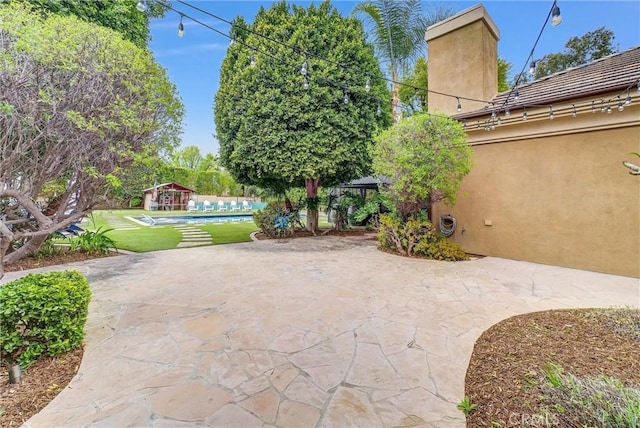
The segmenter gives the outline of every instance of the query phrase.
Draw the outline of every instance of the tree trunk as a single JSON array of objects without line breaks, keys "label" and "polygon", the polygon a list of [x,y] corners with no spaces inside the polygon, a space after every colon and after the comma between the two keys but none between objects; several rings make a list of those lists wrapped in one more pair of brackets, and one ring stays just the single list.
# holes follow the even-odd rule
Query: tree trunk
[{"label": "tree trunk", "polygon": [[307,214],[306,229],[314,234],[318,227],[318,188],[320,184],[320,178],[308,178],[304,180],[307,193]]},{"label": "tree trunk", "polygon": [[391,71],[392,73],[392,78],[393,82],[392,87],[392,103],[391,105],[392,109],[393,123],[399,123],[402,118],[402,113],[398,110],[398,106],[400,102],[399,95],[399,83],[398,85],[399,78],[398,74],[397,67],[393,66]]},{"label": "tree trunk", "polygon": [[38,235],[31,238],[22,246],[9,254],[5,254],[2,261],[6,264],[10,264],[15,262],[19,260],[24,257],[34,254],[41,246],[43,242],[47,239],[48,235]]}]

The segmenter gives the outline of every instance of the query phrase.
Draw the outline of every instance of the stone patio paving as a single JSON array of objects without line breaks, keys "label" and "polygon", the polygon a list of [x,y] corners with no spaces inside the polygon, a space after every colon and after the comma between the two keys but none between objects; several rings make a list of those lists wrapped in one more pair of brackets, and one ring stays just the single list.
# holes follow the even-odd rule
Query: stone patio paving
[{"label": "stone patio paving", "polygon": [[[134,426],[171,427],[218,426],[347,427],[401,426],[464,427],[464,416],[455,406],[463,398],[465,372],[476,338],[492,324],[516,314],[553,308],[608,306],[640,306],[639,280],[635,279],[494,258],[455,263],[407,259],[379,252],[374,241],[361,238],[322,237],[181,249],[95,260],[71,265],[86,274],[93,288],[84,359],[76,378],[47,408],[29,420],[26,427],[77,426],[114,427]],[[10,272],[3,281],[19,276]]]}]

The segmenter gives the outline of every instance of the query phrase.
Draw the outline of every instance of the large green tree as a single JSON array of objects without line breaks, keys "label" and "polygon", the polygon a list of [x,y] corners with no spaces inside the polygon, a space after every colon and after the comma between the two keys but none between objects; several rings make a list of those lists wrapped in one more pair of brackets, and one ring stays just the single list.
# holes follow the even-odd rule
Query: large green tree
[{"label": "large green tree", "polygon": [[33,8],[47,14],[51,13],[64,16],[73,15],[84,21],[95,23],[118,32],[126,39],[131,41],[139,47],[145,47],[150,39],[149,18],[164,16],[166,8],[163,2],[156,1],[148,2],[149,7],[146,13],[140,13],[136,8],[137,2],[133,0],[9,0],[9,2],[21,2],[30,4]]},{"label": "large green tree", "polygon": [[367,31],[374,44],[378,58],[387,67],[389,76],[392,80],[392,97],[391,108],[395,122],[400,122],[402,114],[398,107],[400,103],[399,83],[402,79],[404,74],[410,70],[412,64],[426,49],[424,38],[427,27],[454,15],[453,11],[446,8],[434,8],[427,14],[423,13],[421,0],[378,0],[360,3],[353,9],[353,14],[361,18],[365,24]]},{"label": "large green tree", "polygon": [[[19,2],[0,7],[0,184],[0,202],[3,216],[0,220],[0,265],[14,261],[36,250],[50,233],[67,225],[87,213],[104,198],[111,184],[117,183],[117,171],[131,164],[135,155],[152,144],[157,150],[175,145],[180,132],[183,109],[175,88],[168,79],[165,70],[154,61],[148,50],[139,48],[113,31],[69,17],[53,15],[45,19],[27,10]],[[46,189],[55,189],[48,199],[35,202]]]},{"label": "large green tree", "polygon": [[397,124],[386,130],[376,137],[376,143],[373,147],[373,167],[377,174],[390,177],[391,181],[388,190],[394,201],[403,220],[426,208],[430,221],[432,204],[443,200],[448,203],[454,203],[463,177],[470,172],[472,151],[465,141],[465,134],[459,122],[444,116],[423,114],[418,114]]},{"label": "large green tree", "polygon": [[[372,46],[368,44],[360,22],[354,18],[343,17],[327,2],[307,8],[287,5],[284,1],[275,4],[269,10],[261,9],[247,31],[236,31],[237,41],[229,48],[221,69],[220,86],[215,99],[215,120],[220,147],[220,161],[240,183],[281,191],[294,187],[305,187],[307,192],[307,228],[314,231],[317,226],[318,186],[333,185],[366,175],[370,168],[370,158],[367,149],[375,132],[390,122],[389,110],[378,108],[388,102],[388,93]],[[281,41],[289,46],[263,39],[253,32]],[[302,63],[306,63],[307,75],[301,75]],[[370,86],[369,92],[365,88],[368,79]],[[242,28],[238,19],[236,29]],[[308,86],[303,85],[306,77]]]},{"label": "large green tree", "polygon": [[535,76],[535,80],[562,70],[591,62],[618,51],[618,47],[614,42],[615,37],[613,32],[605,27],[601,27],[580,37],[576,36],[572,37],[566,42],[564,51],[559,53],[554,53],[548,54],[536,61]]}]

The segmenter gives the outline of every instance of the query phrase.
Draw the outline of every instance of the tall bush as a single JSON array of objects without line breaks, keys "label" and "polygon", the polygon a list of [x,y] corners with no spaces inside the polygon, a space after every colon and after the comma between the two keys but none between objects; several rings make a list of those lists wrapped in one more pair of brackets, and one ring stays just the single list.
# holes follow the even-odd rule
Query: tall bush
[{"label": "tall bush", "polygon": [[85,277],[77,271],[64,271],[29,275],[6,284],[0,287],[0,352],[3,359],[19,363],[22,368],[27,368],[40,356],[44,354],[52,356],[80,347],[84,338],[84,328],[87,317],[91,293],[89,285]]},{"label": "tall bush", "polygon": [[440,201],[450,204],[454,204],[463,178],[470,172],[472,151],[465,141],[466,136],[459,122],[444,116],[421,114],[407,119],[382,132],[376,139],[376,143],[373,148],[373,168],[378,175],[390,177],[391,181],[388,190],[394,201],[403,220],[426,209],[431,220],[431,206]]}]

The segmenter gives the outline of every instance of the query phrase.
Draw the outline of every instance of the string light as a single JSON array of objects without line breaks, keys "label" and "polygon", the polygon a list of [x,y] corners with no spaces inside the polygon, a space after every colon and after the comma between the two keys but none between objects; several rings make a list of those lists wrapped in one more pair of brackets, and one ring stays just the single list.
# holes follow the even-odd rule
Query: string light
[{"label": "string light", "polygon": [[529,74],[533,75],[535,73],[536,67],[536,62],[535,60],[530,63],[530,65]]},{"label": "string light", "polygon": [[[474,99],[430,90],[426,88],[419,88],[389,79],[383,76],[373,75],[365,71],[359,70],[363,74],[401,85],[413,87],[416,91],[420,89],[428,93],[434,93],[444,96],[456,98],[457,104],[457,111],[461,112],[461,105],[460,100],[462,99],[480,102],[492,105],[491,124],[487,120],[486,127],[489,129],[495,129],[495,124],[501,125],[502,121],[501,118],[496,116],[495,105],[487,101]],[[186,17],[201,25],[210,29],[230,39],[232,45],[236,40],[236,26],[233,22],[227,21],[208,12],[187,3],[181,0],[176,0],[177,3],[181,3],[232,25],[231,31],[227,34],[223,33],[212,27],[207,25],[176,10],[161,0],[156,1],[171,10],[180,14],[180,23],[178,27],[179,33],[184,31],[183,17]],[[303,85],[306,90],[309,86],[309,80],[307,76],[309,72],[308,55],[344,68],[354,68],[346,64],[342,64],[304,51],[304,61],[301,67],[300,71],[303,76]],[[629,91],[636,85],[638,93],[640,93],[640,79],[638,79],[626,89],[626,97],[623,103],[621,96],[625,94],[618,95],[618,110],[623,111],[624,107],[630,105],[632,101]],[[242,27],[246,31],[257,35],[257,36],[289,48],[301,54],[303,53],[299,49],[277,40],[268,37],[258,33],[251,29]],[[347,104],[349,101],[349,93],[351,89],[343,84],[330,81],[329,79],[320,78],[332,86],[342,87],[344,95],[343,100]],[[557,25],[561,22],[560,11],[555,1],[545,23],[546,24],[551,16],[556,22],[559,18],[560,21],[556,23],[552,20],[552,24]],[[605,99],[601,99],[601,111],[611,113],[611,104],[614,99],[613,97],[607,100],[608,105],[605,109]],[[147,10],[148,6],[148,0],[138,0],[136,8],[142,12]],[[246,46],[252,49],[251,60],[251,65],[255,65],[255,56],[256,48],[246,44],[247,43],[239,42],[244,46]],[[519,90],[517,89],[518,81],[516,81],[512,90],[514,93],[514,100],[519,101]],[[510,116],[510,111],[508,105],[510,94],[506,98],[504,110],[506,118]],[[371,86],[371,79],[367,77],[364,89],[369,93]],[[283,61],[265,51],[258,50],[259,53],[266,55],[278,61]],[[527,106],[523,104],[523,120],[528,120]],[[530,73],[535,73],[535,70],[537,61],[533,60],[530,65]],[[571,104],[571,112],[575,118],[577,114],[575,104]],[[538,42],[542,33],[542,30],[538,37],[531,52],[530,59]],[[552,120],[554,116],[553,107],[549,107],[549,116]],[[378,99],[376,114],[380,116],[380,99]],[[592,112],[595,112],[595,99],[592,103]],[[439,115],[447,117],[446,115]]]},{"label": "string light", "polygon": [[254,49],[251,54],[250,59],[250,65],[251,67],[255,67],[255,49]]},{"label": "string light", "polygon": [[517,101],[519,100],[519,92],[516,88],[514,96],[514,100]]},{"label": "string light", "polygon": [[552,120],[554,119],[554,113],[552,107],[553,106],[549,106],[549,119]]},{"label": "string light", "polygon": [[180,21],[178,25],[178,29],[177,33],[178,37],[183,37],[184,35],[184,29],[183,18],[183,14],[180,14]]},{"label": "string light", "polygon": [[378,103],[376,113],[377,116],[380,116],[381,114],[381,107],[379,101]]},{"label": "string light", "polygon": [[146,0],[138,0],[136,7],[137,10],[142,13],[146,12],[147,9]]},{"label": "string light", "polygon": [[595,101],[592,101],[591,104],[591,112],[594,113],[596,112],[595,105]]},{"label": "string light", "polygon": [[557,26],[562,22],[562,18],[560,14],[560,8],[558,7],[556,2],[554,2],[554,4],[552,8],[552,24],[553,26]]},{"label": "string light", "polygon": [[[240,27],[242,30],[255,35],[261,38],[288,48],[296,52],[301,53],[299,48],[287,44],[283,42],[260,33],[248,27]],[[235,28],[239,27],[234,22],[225,19],[187,2],[182,0],[176,0],[176,4],[177,2],[230,25]],[[305,57],[310,56],[343,68],[354,68],[348,64],[343,64],[309,52],[305,52]],[[398,81],[381,76],[371,74],[360,70],[360,72],[367,74],[374,78],[381,79],[396,84],[404,86],[412,86],[402,82]],[[231,39],[236,40],[234,31],[227,35],[193,18],[189,18],[198,23]],[[417,88],[427,92],[441,95],[449,97],[457,97],[451,94],[430,90],[426,88]],[[169,4],[161,0],[155,0],[170,10],[180,13]],[[478,102],[486,103],[489,101],[463,97],[458,98]],[[261,53],[268,54],[265,52],[261,51]]]}]

